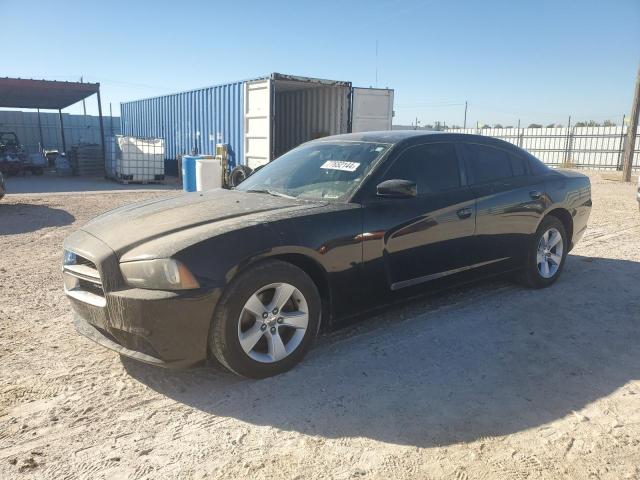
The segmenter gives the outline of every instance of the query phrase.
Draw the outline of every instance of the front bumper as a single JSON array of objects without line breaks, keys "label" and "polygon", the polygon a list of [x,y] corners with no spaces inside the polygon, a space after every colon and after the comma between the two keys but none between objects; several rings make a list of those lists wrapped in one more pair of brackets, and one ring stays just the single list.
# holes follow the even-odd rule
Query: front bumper
[{"label": "front bumper", "polygon": [[186,367],[208,359],[208,338],[211,319],[220,294],[220,289],[205,289],[178,292],[140,289],[127,286],[119,273],[117,257],[103,242],[83,232],[78,232],[65,241],[65,248],[91,260],[99,271],[102,282],[102,292],[95,292],[90,297],[67,287],[69,280],[65,272],[65,291],[74,311],[75,325],[79,332],[98,343],[123,355],[154,365],[175,368]]}]

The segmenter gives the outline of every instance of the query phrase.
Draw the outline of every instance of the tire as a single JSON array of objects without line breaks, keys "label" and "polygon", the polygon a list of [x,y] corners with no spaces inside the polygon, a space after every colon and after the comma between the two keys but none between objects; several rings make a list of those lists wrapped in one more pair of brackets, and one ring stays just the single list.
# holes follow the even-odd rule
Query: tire
[{"label": "tire", "polygon": [[[210,331],[209,346],[211,354],[224,366],[237,375],[252,378],[263,378],[283,373],[299,363],[311,347],[319,331],[321,311],[321,300],[316,285],[304,271],[289,263],[276,260],[268,260],[248,269],[237,276],[223,293],[214,314]],[[266,310],[282,303],[282,311]],[[280,296],[288,299],[284,304],[276,298],[279,292],[283,292]],[[307,320],[303,330],[302,323],[306,314]],[[257,337],[254,347],[249,347]],[[286,324],[289,323],[296,323],[295,327]],[[260,316],[259,309],[264,311]]]},{"label": "tire", "polygon": [[244,165],[240,165],[233,168],[229,176],[229,185],[232,187],[236,187],[252,174],[252,169]]},{"label": "tire", "polygon": [[[526,286],[532,288],[545,288],[555,283],[561,274],[566,258],[568,251],[568,241],[565,228],[561,221],[555,216],[547,216],[541,222],[528,248],[526,263],[525,268],[519,277],[520,282]],[[539,258],[538,251],[539,246],[544,247],[543,236],[551,231],[549,238],[553,241],[554,232],[560,233],[561,241],[555,245],[546,253],[542,253]],[[542,258],[547,265],[546,270],[543,264],[537,262]],[[558,252],[558,246],[561,246],[562,251]],[[556,262],[558,258],[560,259],[558,265]],[[543,247],[542,252],[547,252]],[[553,268],[555,264],[558,268]]]}]

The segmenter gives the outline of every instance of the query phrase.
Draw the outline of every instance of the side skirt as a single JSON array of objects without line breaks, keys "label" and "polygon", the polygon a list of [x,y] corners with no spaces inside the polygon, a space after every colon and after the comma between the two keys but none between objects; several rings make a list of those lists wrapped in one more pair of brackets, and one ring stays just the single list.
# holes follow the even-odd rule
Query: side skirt
[{"label": "side skirt", "polygon": [[390,288],[393,291],[427,282],[445,277],[470,270],[503,261],[507,260],[511,257],[505,257],[463,267],[446,271],[436,273],[398,282],[393,283]]}]

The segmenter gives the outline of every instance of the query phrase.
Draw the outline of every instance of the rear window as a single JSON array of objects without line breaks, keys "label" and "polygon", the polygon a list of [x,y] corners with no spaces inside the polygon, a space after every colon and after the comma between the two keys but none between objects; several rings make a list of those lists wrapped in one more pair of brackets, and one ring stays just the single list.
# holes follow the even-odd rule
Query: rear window
[{"label": "rear window", "polygon": [[512,177],[511,163],[507,152],[497,149],[481,145],[469,144],[465,144],[464,149],[468,167],[469,179],[472,184],[481,184]]},{"label": "rear window", "polygon": [[522,176],[527,174],[527,163],[525,159],[520,156],[509,154],[513,175],[515,177]]}]

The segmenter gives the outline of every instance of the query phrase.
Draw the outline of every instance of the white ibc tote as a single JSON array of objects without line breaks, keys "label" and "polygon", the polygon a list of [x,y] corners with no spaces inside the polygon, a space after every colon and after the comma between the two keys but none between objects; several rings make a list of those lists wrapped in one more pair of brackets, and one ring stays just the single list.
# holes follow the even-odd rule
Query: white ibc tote
[{"label": "white ibc tote", "polygon": [[213,157],[207,157],[203,158],[196,159],[196,191],[203,191],[210,190],[222,187],[222,169],[220,160]]}]

